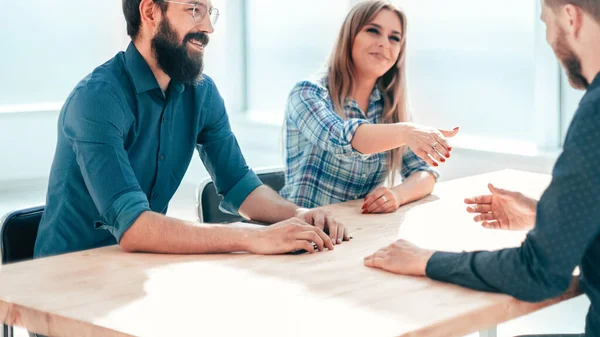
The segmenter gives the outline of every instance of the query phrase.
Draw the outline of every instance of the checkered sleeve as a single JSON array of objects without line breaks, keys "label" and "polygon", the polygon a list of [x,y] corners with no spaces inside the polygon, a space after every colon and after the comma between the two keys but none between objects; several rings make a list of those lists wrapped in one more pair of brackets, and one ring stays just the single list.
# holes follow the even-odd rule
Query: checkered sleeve
[{"label": "checkered sleeve", "polygon": [[363,119],[350,119],[345,121],[336,114],[329,98],[328,90],[322,86],[312,81],[302,81],[293,88],[288,100],[287,114],[286,118],[294,124],[303,136],[307,138],[311,143],[341,159],[348,158],[357,157],[365,159],[370,157],[359,152],[353,148],[351,142],[358,127],[369,122]]}]

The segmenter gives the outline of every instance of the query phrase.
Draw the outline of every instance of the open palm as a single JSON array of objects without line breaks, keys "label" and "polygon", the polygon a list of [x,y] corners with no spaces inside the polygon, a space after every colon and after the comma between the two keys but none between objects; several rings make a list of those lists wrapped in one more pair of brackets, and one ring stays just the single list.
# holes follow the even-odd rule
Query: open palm
[{"label": "open palm", "polygon": [[465,199],[465,203],[470,205],[467,209],[468,212],[477,214],[473,220],[481,222],[483,227],[492,229],[515,230],[529,230],[534,227],[537,201],[520,193],[497,188],[490,184],[487,186],[492,194],[479,196]]}]

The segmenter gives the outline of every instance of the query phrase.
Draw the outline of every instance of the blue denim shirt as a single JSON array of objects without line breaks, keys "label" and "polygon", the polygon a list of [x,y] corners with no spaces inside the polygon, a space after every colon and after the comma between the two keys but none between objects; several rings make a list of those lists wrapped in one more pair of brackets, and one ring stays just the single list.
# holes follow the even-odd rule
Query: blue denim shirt
[{"label": "blue denim shirt", "polygon": [[51,170],[45,211],[42,218],[35,247],[35,257],[46,256],[116,244],[141,213],[147,211],[166,213],[169,202],[180,184],[196,147],[220,194],[225,196],[220,208],[234,214],[248,195],[262,183],[246,164],[230,125],[223,101],[213,81],[207,76],[197,86],[188,86],[172,81],[164,94],[160,88],[151,70],[132,42],[127,49],[96,69],[78,84],[66,101],[59,116],[57,147]]}]

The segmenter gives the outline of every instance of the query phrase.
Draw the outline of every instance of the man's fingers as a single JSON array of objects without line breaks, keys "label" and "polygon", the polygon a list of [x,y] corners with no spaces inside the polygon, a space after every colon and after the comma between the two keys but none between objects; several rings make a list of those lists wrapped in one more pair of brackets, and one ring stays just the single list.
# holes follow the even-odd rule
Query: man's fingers
[{"label": "man's fingers", "polygon": [[332,242],[330,237],[322,230],[318,228],[314,227],[311,227],[306,229],[312,231],[315,233],[323,240],[324,246],[331,250],[335,249],[334,248],[334,246]]},{"label": "man's fingers", "polygon": [[387,255],[387,251],[381,250],[377,251],[374,255],[374,258],[378,257],[381,258],[385,258]]},{"label": "man's fingers", "polygon": [[334,244],[337,244],[339,225],[333,218],[327,217],[326,220],[326,227],[328,230],[329,236]]},{"label": "man's fingers", "polygon": [[386,256],[388,247],[387,246],[380,249],[376,252],[364,258],[365,264],[366,265],[370,267],[381,268],[383,261],[384,257]]},{"label": "man's fingers", "polygon": [[336,222],[337,226],[337,233],[336,242],[337,244],[341,244],[344,239],[345,227],[341,225],[342,224]]},{"label": "man's fingers", "polygon": [[509,193],[509,191],[507,190],[495,187],[492,183],[488,184],[488,188],[492,193],[501,195],[505,195]]},{"label": "man's fingers", "polygon": [[315,249],[312,243],[305,240],[296,240],[294,243],[294,250],[305,250],[310,253],[315,253]]},{"label": "man's fingers", "polygon": [[291,218],[292,224],[293,224],[305,227],[313,227],[313,225],[307,222],[302,219],[298,218]]},{"label": "man's fingers", "polygon": [[296,240],[304,240],[310,243],[314,243],[316,244],[319,251],[324,251],[324,248],[325,244],[323,238],[320,237],[316,232],[306,230],[308,231],[303,231],[297,234],[296,236]]},{"label": "man's fingers", "polygon": [[374,253],[368,256],[366,257],[371,259],[377,256],[384,256],[387,251],[388,247],[383,247]]},{"label": "man's fingers", "polygon": [[474,206],[467,207],[467,211],[470,213],[487,213],[491,212],[491,205],[489,204],[478,204]]},{"label": "man's fingers", "polygon": [[474,221],[478,222],[487,221],[497,220],[496,216],[492,213],[483,213],[485,214],[480,214],[474,217]]},{"label": "man's fingers", "polygon": [[322,212],[315,212],[317,213],[313,215],[313,219],[314,223],[313,224],[314,226],[323,230],[325,230],[326,222],[325,214]]},{"label": "man's fingers", "polygon": [[350,241],[350,237],[349,235],[348,228],[344,227],[344,235],[343,237],[344,241]]},{"label": "man's fingers", "polygon": [[384,259],[379,257],[374,257],[368,260],[369,266],[373,268],[384,269]]},{"label": "man's fingers", "polygon": [[467,204],[491,204],[492,200],[492,195],[479,195],[481,196],[478,196],[467,198],[463,201]]},{"label": "man's fingers", "polygon": [[502,228],[501,224],[497,221],[485,221],[481,223],[481,226],[488,229],[502,229]]}]

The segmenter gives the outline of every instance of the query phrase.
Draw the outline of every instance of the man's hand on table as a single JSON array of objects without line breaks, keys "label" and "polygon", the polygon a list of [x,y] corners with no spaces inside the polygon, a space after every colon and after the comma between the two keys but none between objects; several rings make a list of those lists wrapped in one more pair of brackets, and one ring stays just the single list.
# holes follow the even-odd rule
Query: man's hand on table
[{"label": "man's hand on table", "polygon": [[300,208],[297,212],[297,217],[305,222],[322,230],[328,234],[334,244],[340,244],[344,241],[349,241],[350,239],[347,228],[333,217],[330,213],[320,208],[310,209]]},{"label": "man's hand on table", "polygon": [[312,243],[316,244],[318,251],[324,251],[326,247],[330,250],[334,250],[334,245],[330,237],[320,228],[309,224],[297,218],[292,218],[264,228],[250,231],[247,238],[247,251],[256,254],[269,255],[282,254],[299,250],[305,250],[311,253],[316,251]]},{"label": "man's hand on table", "polygon": [[405,240],[397,240],[397,241],[371,255],[364,258],[364,265],[368,267],[380,269],[397,274],[417,276],[425,276],[426,267],[429,260],[435,251],[423,249]]}]

